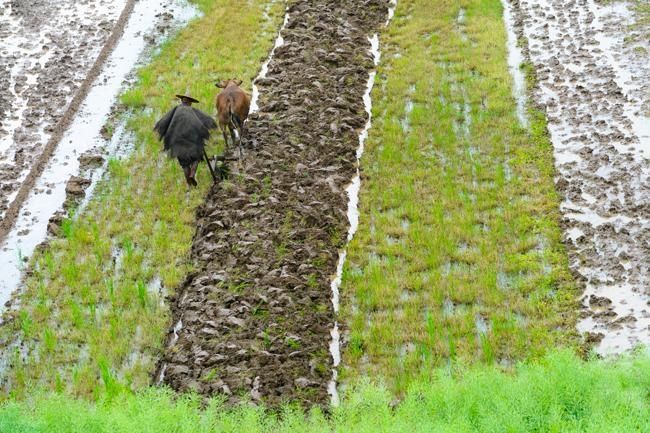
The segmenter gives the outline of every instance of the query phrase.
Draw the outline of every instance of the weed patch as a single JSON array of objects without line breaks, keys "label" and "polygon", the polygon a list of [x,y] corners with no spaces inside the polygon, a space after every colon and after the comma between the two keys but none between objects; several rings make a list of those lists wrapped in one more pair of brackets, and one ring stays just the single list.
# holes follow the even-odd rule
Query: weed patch
[{"label": "weed patch", "polygon": [[8,402],[0,407],[0,431],[8,433],[51,433],[102,433],[177,432],[181,433],[234,432],[336,432],[340,433],[389,432],[411,432],[480,433],[497,432],[524,433],[561,432],[566,433],[650,431],[649,404],[646,391],[650,385],[650,360],[646,358],[585,362],[568,353],[561,352],[546,356],[538,363],[519,365],[516,374],[505,374],[492,367],[482,367],[465,370],[436,370],[427,381],[410,387],[404,399],[395,406],[392,395],[384,387],[368,384],[358,386],[344,395],[341,406],[327,415],[317,408],[306,414],[300,409],[289,407],[272,412],[246,404],[227,409],[219,399],[211,400],[204,409],[200,398],[189,395],[178,395],[166,389],[150,389],[137,394],[125,393],[105,395],[97,404],[56,394],[39,395],[22,402]]}]

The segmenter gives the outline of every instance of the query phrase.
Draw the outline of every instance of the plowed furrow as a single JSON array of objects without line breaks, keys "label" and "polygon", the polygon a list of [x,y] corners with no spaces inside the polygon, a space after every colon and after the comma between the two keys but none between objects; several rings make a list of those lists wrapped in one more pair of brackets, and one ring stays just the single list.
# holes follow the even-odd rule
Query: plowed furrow
[{"label": "plowed furrow", "polygon": [[164,381],[179,390],[193,389],[203,394],[225,393],[235,400],[244,394],[274,404],[286,399],[320,403],[327,400],[327,383],[331,375],[331,359],[328,351],[329,333],[334,322],[330,284],[347,232],[347,200],[345,189],[355,172],[359,133],[367,119],[362,99],[373,63],[368,39],[386,19],[387,2],[383,0],[353,1],[314,0],[293,2],[288,10],[289,19],[283,33],[285,44],[277,49],[269,65],[269,74],[260,84],[260,113],[249,120],[244,162],[231,164],[231,178],[212,189],[197,215],[197,228],[192,251],[197,271],[188,278],[173,302],[174,324],[183,323],[176,340],[171,330],[170,345],[163,357]]}]

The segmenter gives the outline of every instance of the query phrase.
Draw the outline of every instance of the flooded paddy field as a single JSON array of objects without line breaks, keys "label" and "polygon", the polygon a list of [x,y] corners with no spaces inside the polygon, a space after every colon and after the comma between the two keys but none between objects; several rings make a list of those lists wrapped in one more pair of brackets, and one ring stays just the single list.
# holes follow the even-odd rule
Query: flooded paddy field
[{"label": "flooded paddy field", "polygon": [[602,354],[621,353],[641,343],[650,343],[650,221],[648,217],[650,202],[650,69],[649,40],[641,36],[647,29],[636,27],[638,3],[621,1],[601,2],[588,0],[562,1],[520,1],[512,1],[516,31],[526,45],[526,55],[533,67],[536,85],[531,98],[547,113],[557,169],[556,186],[562,197],[561,211],[571,268],[576,276],[585,286],[582,317],[578,327]]},{"label": "flooded paddy field", "polygon": [[[174,0],[162,2],[148,0],[136,2],[129,10],[118,9],[120,2],[82,2],[54,7],[46,2],[21,6],[19,2],[9,3],[2,16],[15,27],[10,27],[0,51],[6,55],[9,95],[5,94],[4,129],[0,134],[0,151],[5,151],[2,165],[3,199],[14,215],[3,215],[0,242],[0,304],[7,302],[18,287],[25,265],[36,247],[57,230],[70,207],[77,207],[90,197],[95,185],[105,170],[107,161],[129,147],[129,138],[122,124],[109,134],[105,128],[111,119],[116,122],[117,97],[134,79],[133,71],[172,30],[181,26],[198,13],[195,8]],[[109,42],[114,45],[101,61],[96,58]],[[47,14],[51,14],[56,18],[41,22]],[[92,66],[98,77],[88,77]],[[114,28],[119,15],[121,20],[118,31]],[[35,49],[37,41],[45,54]],[[34,33],[39,34],[42,41],[32,38]],[[115,21],[106,18],[114,15]]]},{"label": "flooded paddy field", "polygon": [[[410,388],[458,365],[483,364],[512,373],[520,361],[534,363],[558,346],[583,354],[590,344],[601,354],[621,353],[650,340],[650,292],[648,288],[650,142],[648,41],[636,1],[468,0],[459,4],[421,0],[305,1],[249,0],[245,9],[228,0],[195,2],[141,0],[64,2],[0,0],[0,84],[9,91],[0,94],[0,384],[4,392],[28,396],[34,384],[84,397],[147,389],[176,396],[189,392],[235,404],[342,406],[361,377],[384,383],[393,408]],[[212,186],[204,163],[199,168],[197,189],[184,185],[176,161],[165,159],[151,127],[175,103],[173,94],[186,92],[200,99],[199,108],[214,115],[215,79],[238,77],[254,97],[241,161],[226,148],[228,176]],[[208,142],[209,154],[223,152],[220,133]],[[179,37],[161,46],[171,33]]]},{"label": "flooded paddy field", "polygon": [[3,0],[0,6],[0,86],[3,90],[0,101],[0,218],[14,199],[34,160],[43,149],[92,66],[97,56],[108,39],[125,5],[127,0],[114,1],[96,0],[55,2],[51,1],[27,1]]}]

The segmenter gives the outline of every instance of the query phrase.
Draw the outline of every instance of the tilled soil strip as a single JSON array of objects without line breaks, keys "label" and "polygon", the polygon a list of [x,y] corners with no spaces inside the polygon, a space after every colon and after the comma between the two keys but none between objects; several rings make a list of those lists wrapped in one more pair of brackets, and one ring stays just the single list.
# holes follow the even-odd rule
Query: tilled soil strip
[{"label": "tilled soil strip", "polygon": [[27,176],[21,185],[15,198],[6,211],[4,217],[0,222],[0,242],[6,237],[19,215],[20,210],[39,177],[47,165],[59,142],[70,125],[91,88],[93,83],[99,75],[106,60],[120,39],[135,5],[135,0],[128,0],[113,29],[111,34],[65,112],[55,127],[53,134],[34,162]]},{"label": "tilled soil strip", "polygon": [[348,228],[346,187],[355,173],[359,133],[368,119],[362,99],[373,64],[368,37],[376,32],[387,18],[387,0],[359,0],[343,2],[332,0],[293,1],[288,9],[289,19],[282,34],[285,43],[274,52],[266,79],[260,80],[260,114],[250,119],[243,164],[233,163],[229,180],[213,188],[197,214],[197,229],[191,253],[197,270],[189,276],[172,301],[175,328],[170,331],[170,344],[159,365],[164,369],[164,382],[181,391],[194,390],[206,395],[224,393],[234,402],[245,396],[274,405],[286,400],[325,404],[332,363],[328,348],[334,317],[329,286],[336,269],[339,249],[344,245]]}]

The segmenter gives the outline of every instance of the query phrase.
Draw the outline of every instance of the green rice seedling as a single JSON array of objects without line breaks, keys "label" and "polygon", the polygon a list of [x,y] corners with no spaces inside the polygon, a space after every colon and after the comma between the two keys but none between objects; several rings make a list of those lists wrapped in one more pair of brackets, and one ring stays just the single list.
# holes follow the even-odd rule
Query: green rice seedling
[{"label": "green rice seedling", "polygon": [[25,268],[25,258],[20,248],[19,247],[17,252],[18,266],[19,268],[22,272]]},{"label": "green rice seedling", "polygon": [[482,358],[483,361],[490,364],[495,361],[494,348],[493,350],[492,344],[488,335],[481,333],[479,336]]},{"label": "green rice seedling", "polygon": [[62,221],[61,226],[61,230],[65,238],[70,239],[71,239],[74,233],[74,228],[72,219],[67,218]]},{"label": "green rice seedling", "polygon": [[20,326],[21,330],[26,336],[31,337],[33,332],[34,324],[33,320],[29,317],[28,313],[22,310],[19,314],[20,322]]},{"label": "green rice seedling", "polygon": [[82,328],[84,326],[85,320],[84,314],[82,309],[80,305],[75,301],[71,301],[70,310],[72,316],[71,320],[74,326],[78,328]]},{"label": "green rice seedling", "polygon": [[105,359],[99,359],[99,366],[101,374],[101,378],[104,386],[104,390],[107,396],[110,398],[117,395],[122,389],[111,371],[109,362]]},{"label": "green rice seedling", "polygon": [[[344,347],[344,381],[370,374],[384,379],[392,392],[403,393],[411,382],[428,376],[433,366],[450,363],[492,362],[539,357],[555,345],[577,346],[574,332],[577,290],[569,272],[559,225],[559,200],[555,192],[552,150],[543,114],[531,109],[528,131],[518,124],[507,61],[505,28],[500,0],[464,0],[460,2],[400,0],[393,22],[381,35],[382,58],[373,92],[373,123],[361,163],[360,228],[350,245],[341,289],[343,322],[348,323],[354,344]],[[410,344],[427,349],[410,353],[400,364],[393,357]],[[490,328],[477,338],[476,316],[490,318]],[[465,18],[461,35],[457,20],[462,7]],[[526,320],[510,321],[506,319],[513,311]],[[449,314],[443,313],[446,303],[452,307]]]},{"label": "green rice seedling", "polygon": [[96,304],[94,303],[90,303],[88,306],[90,321],[95,324],[97,324],[97,313]]},{"label": "green rice seedling", "polygon": [[42,336],[45,353],[49,353],[53,352],[57,344],[57,339],[56,335],[53,330],[49,328],[44,328]]},{"label": "green rice seedling", "polygon": [[142,281],[138,281],[136,284],[137,292],[137,296],[139,301],[142,308],[146,308],[148,295],[146,286],[145,285]]},{"label": "green rice seedling", "polygon": [[215,368],[209,370],[209,372],[201,377],[201,380],[207,383],[215,379],[219,374],[219,369]]},{"label": "green rice seedling", "polygon": [[55,379],[55,383],[54,387],[55,391],[59,393],[63,392],[65,388],[61,375],[58,373],[57,372]]}]

